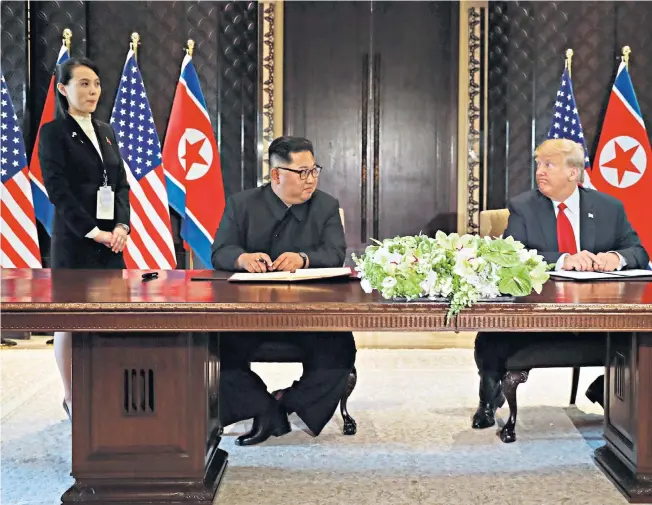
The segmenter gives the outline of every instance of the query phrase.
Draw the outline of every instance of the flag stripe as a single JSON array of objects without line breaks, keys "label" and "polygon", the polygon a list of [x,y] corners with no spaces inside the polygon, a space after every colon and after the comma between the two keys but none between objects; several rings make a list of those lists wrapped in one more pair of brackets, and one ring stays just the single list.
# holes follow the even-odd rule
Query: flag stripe
[{"label": "flag stripe", "polygon": [[642,127],[645,128],[644,122],[642,118],[633,108],[627,99],[623,95],[618,88],[614,87],[613,91],[618,97],[622,102],[623,104]]},{"label": "flag stripe", "polygon": [[[5,268],[19,268],[11,261],[9,253],[9,249],[14,250],[8,245],[3,247],[0,251],[0,267]],[[15,255],[15,250],[14,253]]]},{"label": "flag stripe", "polygon": [[34,217],[30,191],[31,188],[24,173],[25,169],[17,174],[9,181],[3,187],[4,194],[2,199],[10,211],[15,214],[16,218],[25,229],[27,233],[35,243],[38,243],[38,236]]},{"label": "flag stripe", "polygon": [[203,104],[198,100],[193,91],[191,86],[188,85],[185,80],[181,76],[180,81],[185,88],[187,89],[188,95],[190,98],[205,117],[207,119],[210,121],[210,118]]},{"label": "flag stripe", "polygon": [[28,263],[40,266],[40,262],[37,258],[39,257],[40,253],[38,245],[26,232],[14,215],[10,212],[3,201],[0,206],[0,210],[3,220],[3,227],[2,234],[7,238],[14,249],[20,252],[24,256],[24,260]]},{"label": "flag stripe", "polygon": [[[152,226],[155,231],[154,236],[158,236],[161,240],[157,245],[164,255],[166,249],[173,255],[174,250],[170,224],[169,223],[169,209],[161,200],[160,194],[161,188],[158,193],[149,183],[153,180],[154,182],[158,181],[155,174],[150,174],[144,178],[138,183],[129,170],[128,175],[128,179],[131,189],[132,203],[132,208],[136,208],[141,220],[146,216],[146,226]],[[168,216],[168,218],[165,223],[160,216]],[[165,188],[162,187],[163,195],[165,195]]]},{"label": "flag stripe", "polygon": [[[131,202],[132,214],[131,220],[133,229],[136,234],[135,240],[141,239],[144,244],[144,248],[140,250],[143,257],[152,268],[169,268],[174,262],[174,252],[168,248],[165,240],[161,234],[161,229],[156,226],[152,221],[152,214],[147,213],[142,206],[142,200],[134,197]],[[155,219],[160,221],[160,217],[156,214]],[[150,263],[153,258],[154,262]]]},{"label": "flag stripe", "polygon": [[[128,267],[133,264],[138,269],[146,269],[148,264],[148,260],[145,259],[141,253],[141,249],[146,251],[139,236],[141,235],[132,232],[130,239],[125,250],[125,261]],[[154,264],[154,259],[149,255],[149,264]],[[133,227],[133,220],[132,225]]]},{"label": "flag stripe", "polygon": [[2,214],[6,219],[8,223],[12,225],[12,229],[16,235],[32,253],[34,256],[39,257],[38,237],[35,224],[28,216],[16,203],[11,193],[3,186],[2,190],[3,192],[1,206]]},{"label": "flag stripe", "polygon": [[186,209],[186,212],[188,216],[194,223],[194,224],[198,229],[208,240],[212,242],[214,237],[209,233],[198,219],[194,216],[190,210]]},{"label": "flag stripe", "polygon": [[[22,262],[25,267],[34,268],[38,268],[41,266],[39,261],[16,235],[4,219],[6,217],[11,217],[3,215],[0,219],[3,240],[2,249],[11,254],[17,254],[18,258],[11,257],[12,262],[15,264],[19,264]],[[20,229],[18,226],[16,229]]]}]

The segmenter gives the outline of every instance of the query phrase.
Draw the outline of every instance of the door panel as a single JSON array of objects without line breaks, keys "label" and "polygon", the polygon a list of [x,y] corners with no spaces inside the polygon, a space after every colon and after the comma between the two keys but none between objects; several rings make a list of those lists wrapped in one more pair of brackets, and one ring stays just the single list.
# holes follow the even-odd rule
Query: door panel
[{"label": "door panel", "polygon": [[346,236],[350,251],[362,251],[371,237],[383,239],[390,236],[431,232],[439,228],[454,232],[456,225],[457,185],[456,162],[457,101],[457,2],[287,2],[285,6],[284,105],[284,125],[287,134],[306,136],[314,142],[317,162],[325,167],[319,182],[320,188],[338,198],[345,213]]},{"label": "door panel", "polygon": [[285,53],[284,58],[284,123],[286,134],[304,136],[313,141],[317,163],[324,167],[319,183],[319,188],[338,198],[345,214],[345,228],[349,249],[359,249],[362,222],[360,194],[363,153],[363,84],[368,88],[368,74],[363,76],[363,56],[369,52],[370,34],[370,4],[366,2],[286,2],[284,14]]},{"label": "door panel", "polygon": [[457,127],[457,4],[452,2],[378,2],[374,4],[373,28],[374,56],[379,60],[380,77],[374,81],[380,83],[379,140],[379,188],[375,188],[379,202],[377,229],[381,238],[410,234],[426,233],[441,228],[449,232],[455,231],[457,207],[456,131]]}]

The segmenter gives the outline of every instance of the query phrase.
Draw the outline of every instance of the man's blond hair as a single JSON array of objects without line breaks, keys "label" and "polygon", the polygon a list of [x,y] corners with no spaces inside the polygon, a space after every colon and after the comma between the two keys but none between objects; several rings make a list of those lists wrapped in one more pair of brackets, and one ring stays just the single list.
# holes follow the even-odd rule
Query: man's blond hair
[{"label": "man's blond hair", "polygon": [[568,139],[550,139],[545,141],[536,148],[535,152],[535,156],[561,154],[564,158],[566,165],[578,169],[578,178],[579,182],[583,182],[584,178],[585,160],[585,156],[584,147],[578,143]]}]

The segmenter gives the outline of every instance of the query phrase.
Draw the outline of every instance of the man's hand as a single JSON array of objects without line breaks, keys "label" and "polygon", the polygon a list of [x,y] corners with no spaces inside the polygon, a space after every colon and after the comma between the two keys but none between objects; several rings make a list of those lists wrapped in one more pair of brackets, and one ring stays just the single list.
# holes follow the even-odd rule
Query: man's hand
[{"label": "man's hand", "polygon": [[563,270],[590,271],[595,271],[594,264],[598,263],[596,255],[588,251],[584,250],[579,253],[574,255],[569,255],[565,257],[563,266],[562,267]]},{"label": "man's hand", "polygon": [[279,271],[288,271],[293,272],[297,269],[302,268],[304,260],[298,253],[287,252],[280,255],[274,262],[272,266],[272,270]]},{"label": "man's hand", "polygon": [[252,273],[263,273],[269,270],[272,270],[272,262],[270,257],[264,253],[245,253],[240,255],[236,261],[236,268]]},{"label": "man's hand", "polygon": [[614,271],[618,269],[620,265],[620,257],[617,253],[613,252],[606,253],[598,253],[595,260],[594,269],[601,272],[610,272]]},{"label": "man's hand", "polygon": [[94,237],[93,240],[101,244],[103,244],[107,247],[112,247],[113,235],[112,233],[104,231],[100,231],[97,236]]},{"label": "man's hand", "polygon": [[110,246],[113,252],[116,253],[122,252],[127,242],[128,238],[128,234],[126,230],[121,226],[116,226],[112,233],[112,239],[110,243]]}]

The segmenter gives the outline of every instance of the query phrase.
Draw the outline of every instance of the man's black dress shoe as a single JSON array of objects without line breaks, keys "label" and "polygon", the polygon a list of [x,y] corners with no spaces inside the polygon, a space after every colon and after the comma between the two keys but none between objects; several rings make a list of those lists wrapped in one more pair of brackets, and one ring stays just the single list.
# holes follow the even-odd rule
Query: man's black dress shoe
[{"label": "man's black dress shoe", "polygon": [[588,399],[594,403],[598,403],[604,410],[604,375],[600,375],[588,388],[585,394]]},{"label": "man's black dress shoe", "polygon": [[494,402],[486,403],[480,402],[472,420],[472,428],[477,429],[484,429],[495,425],[495,413],[498,408],[502,407],[505,402],[505,397],[501,392],[499,398]]},{"label": "man's black dress shoe", "polygon": [[505,398],[502,392],[500,382],[494,380],[485,376],[481,376],[479,393],[480,401],[477,409],[472,419],[472,429],[484,429],[495,425],[495,411],[505,403]]},{"label": "man's black dress shoe", "polygon": [[249,433],[242,435],[236,439],[235,444],[239,446],[249,446],[258,444],[263,442],[272,436],[278,437],[287,434],[292,430],[285,410],[281,404],[274,400],[269,409],[264,414],[254,417],[252,429]]}]

